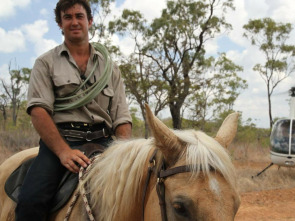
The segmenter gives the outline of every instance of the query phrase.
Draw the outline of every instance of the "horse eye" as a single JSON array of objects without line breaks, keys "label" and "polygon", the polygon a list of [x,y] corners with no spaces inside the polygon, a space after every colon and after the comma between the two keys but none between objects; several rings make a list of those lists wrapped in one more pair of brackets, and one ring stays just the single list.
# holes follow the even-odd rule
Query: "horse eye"
[{"label": "horse eye", "polygon": [[184,204],[180,202],[176,202],[172,204],[173,207],[175,212],[179,215],[182,216],[187,217],[189,215],[187,209],[186,209]]}]

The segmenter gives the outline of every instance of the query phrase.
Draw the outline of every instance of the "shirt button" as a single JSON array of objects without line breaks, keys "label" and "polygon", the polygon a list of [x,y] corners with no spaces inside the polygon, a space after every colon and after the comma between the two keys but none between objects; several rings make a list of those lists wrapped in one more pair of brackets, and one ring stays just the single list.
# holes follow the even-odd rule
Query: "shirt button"
[{"label": "shirt button", "polygon": [[70,80],[66,81],[69,83],[70,83]]}]

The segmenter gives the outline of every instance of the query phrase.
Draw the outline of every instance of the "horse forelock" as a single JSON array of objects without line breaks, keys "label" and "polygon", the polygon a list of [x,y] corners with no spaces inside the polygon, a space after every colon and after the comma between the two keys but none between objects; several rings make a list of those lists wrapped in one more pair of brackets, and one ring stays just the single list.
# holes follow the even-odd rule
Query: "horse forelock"
[{"label": "horse forelock", "polygon": [[198,176],[200,172],[210,177],[211,168],[213,168],[221,174],[226,180],[229,184],[235,187],[236,183],[236,179],[234,167],[229,156],[227,152],[216,140],[200,131],[189,130],[185,131],[175,131],[176,135],[187,144],[184,153],[185,160],[186,164],[190,166],[192,171],[192,176]]}]

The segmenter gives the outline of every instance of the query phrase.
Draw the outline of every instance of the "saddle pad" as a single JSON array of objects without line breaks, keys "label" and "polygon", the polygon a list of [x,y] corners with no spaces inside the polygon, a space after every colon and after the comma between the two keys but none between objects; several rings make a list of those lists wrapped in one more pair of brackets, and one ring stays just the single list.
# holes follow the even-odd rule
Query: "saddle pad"
[{"label": "saddle pad", "polygon": [[[53,201],[53,206],[50,211],[52,213],[56,211],[64,206],[76,188],[78,183],[78,174],[71,173],[70,171],[67,171],[64,175],[60,183],[58,188],[58,192],[55,195]],[[18,195],[19,197],[21,187],[28,170],[33,162],[34,158],[32,158],[25,162],[21,165],[10,175],[5,184],[5,191],[8,196],[15,202],[17,203],[18,201]]]},{"label": "saddle pad", "polygon": [[[76,188],[78,184],[78,174],[72,173],[68,170],[64,175],[59,185],[58,190],[54,197],[52,207],[50,211],[52,213],[63,207],[65,205]],[[8,178],[5,183],[5,187],[4,188],[6,193],[14,202],[18,203],[18,198],[22,184],[27,173],[32,163],[35,158],[31,158],[20,165]],[[104,151],[105,147],[95,144],[97,145],[84,145],[82,149],[81,149],[89,158],[93,157],[98,154],[102,153]]]}]

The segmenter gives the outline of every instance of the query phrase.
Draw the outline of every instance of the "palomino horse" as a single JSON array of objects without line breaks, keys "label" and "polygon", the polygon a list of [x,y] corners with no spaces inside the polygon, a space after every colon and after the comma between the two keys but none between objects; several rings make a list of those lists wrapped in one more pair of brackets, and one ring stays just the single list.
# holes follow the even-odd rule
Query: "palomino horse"
[{"label": "palomino horse", "polygon": [[[238,114],[234,113],[226,118],[214,139],[201,132],[192,130],[184,131],[175,131],[171,130],[155,117],[147,105],[147,119],[154,138],[148,139],[140,139],[114,142],[92,165],[76,192],[80,192],[85,183],[89,195],[92,214],[96,220],[113,221],[151,220],[188,221],[196,220],[200,221],[209,220],[228,221],[233,220],[240,204],[239,196],[236,190],[236,179],[233,165],[224,147],[228,146],[236,134]],[[14,212],[15,204],[6,196],[3,186],[8,176],[20,163],[36,154],[38,150],[33,148],[21,152],[6,160],[0,167],[0,221],[14,220]],[[88,220],[82,196],[79,196],[69,216],[69,220]],[[71,198],[68,203],[61,210],[51,215],[50,220],[64,220],[69,207],[73,202]]]}]

